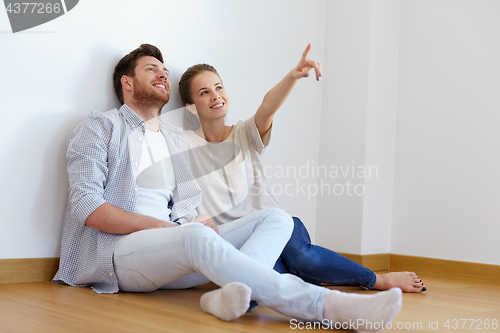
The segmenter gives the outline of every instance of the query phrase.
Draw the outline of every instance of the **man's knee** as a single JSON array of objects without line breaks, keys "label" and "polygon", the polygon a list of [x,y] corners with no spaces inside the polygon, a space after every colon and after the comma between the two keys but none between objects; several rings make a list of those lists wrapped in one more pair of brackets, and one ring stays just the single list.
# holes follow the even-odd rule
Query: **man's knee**
[{"label": "man's knee", "polygon": [[294,228],[294,222],[291,216],[280,208],[270,207],[272,208],[269,208],[265,209],[265,213],[268,218],[272,218],[272,220],[280,224],[280,226],[287,230],[291,234]]},{"label": "man's knee", "polygon": [[181,230],[180,236],[186,241],[200,242],[202,243],[208,239],[218,237],[217,233],[211,228],[200,223],[190,223],[179,227]]}]

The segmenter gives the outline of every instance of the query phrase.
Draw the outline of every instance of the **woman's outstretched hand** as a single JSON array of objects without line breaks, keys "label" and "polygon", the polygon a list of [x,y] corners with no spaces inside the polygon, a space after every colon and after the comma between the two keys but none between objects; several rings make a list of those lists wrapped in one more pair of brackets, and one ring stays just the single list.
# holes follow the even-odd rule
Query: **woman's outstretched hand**
[{"label": "woman's outstretched hand", "polygon": [[309,76],[309,72],[313,67],[316,73],[316,78],[319,82],[321,75],[321,65],[315,61],[307,59],[308,54],[311,48],[311,44],[308,44],[298,65],[289,72],[288,72],[284,78],[265,95],[262,103],[255,114],[254,120],[262,139],[272,125],[274,115],[284,102],[299,79]]},{"label": "woman's outstretched hand", "polygon": [[309,71],[314,68],[316,75],[316,80],[319,81],[321,76],[321,65],[317,62],[306,58],[311,48],[311,44],[309,43],[302,55],[301,61],[297,65],[292,72],[294,79],[298,79],[309,76]]}]

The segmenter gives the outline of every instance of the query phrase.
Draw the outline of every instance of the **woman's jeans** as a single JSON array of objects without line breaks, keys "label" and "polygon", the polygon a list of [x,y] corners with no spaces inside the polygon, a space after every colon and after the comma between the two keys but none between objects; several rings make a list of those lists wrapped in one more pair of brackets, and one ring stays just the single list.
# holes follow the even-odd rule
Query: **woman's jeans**
[{"label": "woman's jeans", "polygon": [[124,291],[139,292],[152,291],[161,288],[186,288],[212,281],[221,287],[232,282],[242,282],[252,289],[251,299],[276,311],[294,318],[306,320],[323,320],[323,300],[326,289],[310,284],[291,274],[280,274],[272,268],[292,234],[293,226],[292,218],[280,209],[272,208],[253,213],[239,220],[220,226],[218,234],[212,229],[199,223],[192,223],[182,226],[160,229],[144,230],[127,235],[118,242],[114,254],[114,266],[120,289]]},{"label": "woman's jeans", "polygon": [[294,224],[294,229],[291,238],[285,247],[281,256],[274,267],[274,269],[281,273],[290,273],[299,277],[307,282],[317,284],[325,283],[337,285],[359,285],[369,289],[374,287],[376,280],[376,276],[374,272],[355,262],[342,256],[337,253],[322,247],[311,244],[309,235],[305,227],[299,218],[293,216]]}]

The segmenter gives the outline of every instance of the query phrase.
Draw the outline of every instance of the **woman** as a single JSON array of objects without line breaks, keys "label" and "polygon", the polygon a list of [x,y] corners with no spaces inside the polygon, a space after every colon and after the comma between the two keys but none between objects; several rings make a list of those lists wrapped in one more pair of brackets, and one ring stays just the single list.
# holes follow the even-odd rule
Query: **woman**
[{"label": "woman", "polygon": [[[282,207],[271,193],[260,159],[265,148],[269,143],[272,124],[274,115],[286,99],[299,79],[307,77],[310,70],[314,68],[317,81],[321,76],[321,64],[306,58],[312,45],[308,44],[298,65],[293,69],[273,88],[267,93],[254,116],[233,126],[226,126],[224,120],[229,108],[229,99],[219,75],[213,66],[203,64],[192,66],[183,74],[179,83],[179,90],[183,104],[186,105],[186,119],[193,129],[184,132],[186,148],[190,152],[191,166],[203,193],[203,200],[198,209],[210,215],[217,224],[228,223],[257,210],[272,207]],[[276,271],[291,273],[310,283],[319,284],[324,283],[338,285],[342,284],[359,285],[368,289],[388,290],[393,287],[399,287],[405,292],[421,292],[427,289],[414,272],[398,272],[383,274],[378,274],[330,250],[311,244],[309,234],[299,218],[294,217],[294,231],[275,267]]]}]

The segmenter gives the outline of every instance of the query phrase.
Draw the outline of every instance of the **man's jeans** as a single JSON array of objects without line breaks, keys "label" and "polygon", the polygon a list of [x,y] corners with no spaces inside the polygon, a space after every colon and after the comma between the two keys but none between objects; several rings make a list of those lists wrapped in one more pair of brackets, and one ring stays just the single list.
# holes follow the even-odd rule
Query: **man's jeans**
[{"label": "man's jeans", "polygon": [[219,235],[212,229],[199,223],[193,223],[177,227],[139,231],[123,237],[117,244],[114,255],[114,267],[121,291],[145,292],[163,288],[185,288],[212,281],[221,287],[232,282],[246,283],[252,290],[252,299],[281,313],[297,319],[310,320],[323,320],[323,299],[327,289],[310,284],[291,274],[280,274],[272,269],[282,250],[292,234],[293,226],[292,218],[280,209],[273,208],[256,212],[238,220],[219,227]]}]

